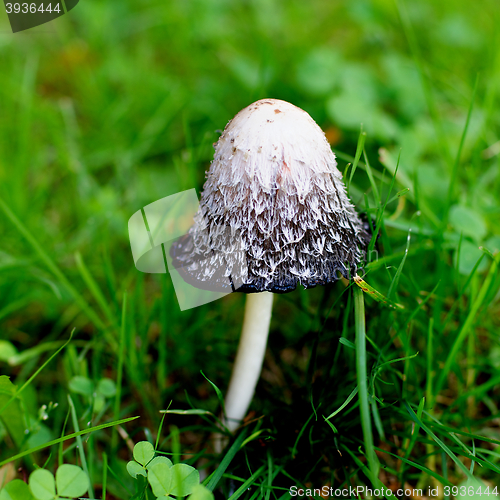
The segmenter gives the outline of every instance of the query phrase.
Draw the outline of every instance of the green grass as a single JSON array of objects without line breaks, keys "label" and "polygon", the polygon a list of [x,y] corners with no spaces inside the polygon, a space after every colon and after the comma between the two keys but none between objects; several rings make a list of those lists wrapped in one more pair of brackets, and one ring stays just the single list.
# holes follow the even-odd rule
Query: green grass
[{"label": "green grass", "polygon": [[[60,462],[86,465],[96,498],[131,499],[138,486],[125,470],[134,443],[147,439],[160,451],[207,472],[206,484],[223,499],[290,498],[289,488],[356,485],[429,487],[459,485],[472,475],[500,488],[497,420],[500,413],[499,271],[500,228],[500,115],[498,111],[500,16],[494,0],[484,0],[480,8],[464,0],[308,2],[190,0],[185,2],[110,0],[106,2],[82,2],[67,15],[30,33],[9,35],[6,14],[0,13],[0,370],[18,388],[17,395],[6,380],[0,392],[0,476],[9,469],[18,478],[44,464],[53,471]],[[216,388],[225,393],[240,333],[244,296],[236,294],[181,313],[169,275],[141,275],[133,265],[127,233],[128,217],[149,203],[193,186],[200,192],[219,131],[236,112],[258,98],[281,97],[307,110],[327,133],[357,209],[366,213],[374,235],[362,277],[374,292],[364,293],[344,283],[276,296],[267,356],[244,434],[240,432],[221,455],[214,454],[210,439],[221,407]],[[110,390],[105,394],[95,390],[103,379]],[[77,392],[75,380],[91,388]],[[159,413],[168,408],[193,411]]]}]

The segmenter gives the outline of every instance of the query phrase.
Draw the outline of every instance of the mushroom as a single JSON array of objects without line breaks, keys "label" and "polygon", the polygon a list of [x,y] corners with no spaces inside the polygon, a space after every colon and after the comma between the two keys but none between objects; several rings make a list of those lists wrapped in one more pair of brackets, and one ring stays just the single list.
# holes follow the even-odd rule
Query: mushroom
[{"label": "mushroom", "polygon": [[174,265],[186,281],[199,288],[215,291],[248,293],[241,337],[225,403],[225,424],[231,432],[237,428],[246,414],[262,367],[270,324],[273,294],[291,292],[299,284],[306,288],[322,285],[353,275],[363,256],[368,235],[347,195],[335,157],[323,132],[307,112],[285,101],[274,99],[262,99],[241,110],[226,126],[215,147],[215,155],[208,172],[195,221],[188,234],[176,241],[170,251]]}]

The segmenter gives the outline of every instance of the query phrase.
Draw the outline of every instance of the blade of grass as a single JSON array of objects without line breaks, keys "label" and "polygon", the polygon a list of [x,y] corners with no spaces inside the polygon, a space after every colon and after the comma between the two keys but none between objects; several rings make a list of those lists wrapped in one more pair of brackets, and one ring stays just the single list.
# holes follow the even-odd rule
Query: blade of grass
[{"label": "blade of grass", "polygon": [[452,319],[456,309],[461,303],[461,299],[464,294],[467,290],[480,265],[486,254],[484,252],[478,260],[471,271],[466,281],[452,306],[448,312],[442,325],[443,332],[451,318]]},{"label": "blade of grass", "polygon": [[442,281],[438,281],[438,282],[435,286],[431,291],[432,292],[427,293],[424,299],[420,302],[419,302],[417,306],[413,311],[406,322],[405,327],[409,327],[410,323],[416,316],[420,310],[422,310],[423,306],[433,297]]},{"label": "blade of grass", "polygon": [[[363,268],[367,271],[373,271],[385,266],[389,263],[395,260],[399,260],[404,257],[405,251],[399,251],[392,254],[384,256],[372,261],[367,263]],[[428,241],[420,244],[419,243],[413,244],[408,253],[413,256],[419,253],[432,249],[432,243]],[[384,225],[388,226],[387,224]]]},{"label": "blade of grass", "polygon": [[297,446],[299,441],[308,425],[312,418],[314,417],[315,413],[313,412],[303,426],[299,432],[291,452],[292,459],[295,458],[297,450]]},{"label": "blade of grass", "polygon": [[419,470],[428,474],[441,482],[444,486],[455,486],[445,478],[441,476],[437,473],[430,469],[424,466],[419,463],[409,460],[396,454],[390,452],[386,450],[375,447],[375,449],[382,453],[387,454],[401,461],[410,466],[414,467]]},{"label": "blade of grass", "polygon": [[266,430],[262,429],[254,432],[247,438],[244,440],[241,446],[242,448],[252,441],[258,438],[264,431]]},{"label": "blade of grass", "polygon": [[469,471],[464,465],[450,449],[447,445],[432,432],[429,427],[420,420],[408,403],[405,400],[404,404],[413,421],[421,427],[436,443],[456,464],[461,471],[470,479],[474,477],[472,475]]},{"label": "blade of grass", "polygon": [[366,342],[364,303],[363,291],[357,287],[353,288],[354,299],[355,321],[356,345],[356,365],[360,407],[361,422],[362,426],[365,448],[370,471],[373,481],[377,481],[379,470],[379,464],[374,450],[372,429],[370,415],[370,409],[368,397],[367,373]]},{"label": "blade of grass", "polygon": [[[399,168],[401,154],[400,150],[398,157],[395,169],[391,179],[391,183],[389,189],[384,205],[380,207],[380,200],[379,203],[379,208],[378,206],[375,228],[372,232],[372,237],[369,244],[367,252],[369,253],[374,249],[378,234],[382,226],[384,220],[383,216],[388,203],[389,203],[389,196],[391,195]],[[376,189],[376,185],[374,179],[372,184],[373,175],[367,159],[365,153],[365,157],[367,162],[367,172],[373,187]]]},{"label": "blade of grass", "polygon": [[429,323],[427,341],[427,354],[426,359],[427,363],[426,372],[427,370],[426,393],[426,397],[428,404],[429,409],[432,410],[434,403],[433,381],[435,372],[433,369],[433,361],[434,357],[433,346],[433,326],[434,322],[433,318],[429,318]]},{"label": "blade of grass", "polygon": [[180,440],[179,430],[177,426],[170,426],[169,431],[170,429],[170,436],[172,444],[172,460],[173,464],[179,464],[181,451]]},{"label": "blade of grass", "polygon": [[[375,382],[376,378],[383,368],[390,365],[398,362],[410,360],[416,358],[419,354],[419,352],[416,352],[415,354],[399,358],[389,360],[382,363],[376,366],[376,367],[373,371],[373,380],[372,384],[376,383]],[[372,389],[374,390],[373,384]]]},{"label": "blade of grass", "polygon": [[158,448],[159,442],[163,425],[166,414],[164,414],[161,419],[157,434],[157,437],[155,441],[155,447],[154,445],[155,452]]},{"label": "blade of grass", "polygon": [[327,421],[331,418],[332,418],[344,409],[350,402],[355,396],[358,392],[358,387],[355,387],[346,400],[337,410],[332,413],[327,417],[323,418]]},{"label": "blade of grass", "polygon": [[117,290],[116,281],[115,271],[112,264],[107,247],[102,247],[102,254],[104,273],[106,280],[107,288],[108,292],[111,297],[113,303],[113,307],[115,318],[120,308],[118,298],[118,294]]},{"label": "blade of grass", "polygon": [[[122,310],[120,336],[118,358],[118,360],[116,390],[114,405],[114,418],[118,420],[120,409],[123,374],[124,355],[125,345],[125,339],[127,307],[127,294],[125,291],[123,295]],[[112,434],[112,450],[116,450],[118,438],[117,430],[115,427]]]},{"label": "blade of grass", "polygon": [[[98,315],[91,308],[80,293],[73,286],[55,263],[49,256],[30,232],[11,210],[0,196],[0,207],[7,217],[26,240],[56,278],[62,283],[78,305],[96,327],[106,333],[106,326]],[[108,341],[112,339],[108,334]]]},{"label": "blade of grass", "polygon": [[98,425],[88,429],[73,433],[68,435],[48,442],[17,454],[1,462],[0,463],[0,467],[1,467],[8,463],[16,460],[30,454],[41,450],[64,441],[93,432],[114,426],[123,424],[139,418],[139,416],[135,416],[120,420]]},{"label": "blade of grass", "polygon": [[401,310],[405,307],[390,300],[375,289],[360,277],[356,275],[354,278],[354,281],[357,286],[352,289],[358,289],[357,287],[364,292],[369,294],[372,298],[379,302],[380,302],[393,309],[397,309]]},{"label": "blade of grass", "polygon": [[377,186],[375,182],[375,181],[372,170],[367,157],[366,152],[367,151],[363,150],[363,154],[365,161],[366,167],[366,171],[372,188],[375,200],[378,206],[379,204],[380,206],[381,200]]},{"label": "blade of grass", "polygon": [[15,394],[5,404],[0,410],[0,414],[15,400],[36,377],[52,360],[55,357],[69,344],[72,339],[75,329],[73,329],[68,340],[53,354],[49,358],[41,367],[37,369],[33,375],[23,384],[21,388],[17,390]]},{"label": "blade of grass", "polygon": [[84,262],[80,253],[76,251],[75,255],[75,259],[77,267],[81,274],[82,278],[88,287],[94,298],[104,314],[110,323],[116,328],[117,324],[117,320],[115,314],[111,310],[104,295],[96,282],[93,277],[90,273]]},{"label": "blade of grass", "polygon": [[389,204],[394,201],[406,195],[410,190],[410,188],[404,188],[398,192],[391,198],[387,201],[387,204]]},{"label": "blade of grass", "polygon": [[376,488],[381,488],[381,491],[384,492],[384,497],[388,500],[391,500],[392,494],[389,497],[385,492],[388,491],[378,477],[373,477],[372,473],[360,459],[346,446],[342,444],[342,447],[351,457],[359,468],[372,482],[372,486]]},{"label": "blade of grass", "polygon": [[[58,349],[65,344],[65,341],[48,341],[43,343],[27,349],[17,354],[12,355],[8,358],[8,362],[10,366],[24,366],[34,358],[37,358],[47,351],[51,351],[55,349]],[[78,341],[74,341],[72,345],[83,346],[85,342]]]},{"label": "blade of grass", "polygon": [[450,177],[450,181],[447,194],[444,215],[442,219],[441,230],[441,235],[445,230],[448,222],[449,210],[452,204],[454,191],[458,173],[458,169],[466,136],[469,126],[472,112],[477,90],[479,79],[479,75],[477,75],[475,81],[466,119],[456,156],[453,165]]},{"label": "blade of grass", "polygon": [[242,496],[251,485],[252,485],[265,469],[265,465],[263,465],[254,473],[230,496],[228,500],[236,500]]},{"label": "blade of grass", "polygon": [[392,294],[396,291],[402,271],[408,255],[410,245],[411,237],[411,227],[408,232],[406,247],[404,253],[404,255],[389,288],[387,297],[390,301]]},{"label": "blade of grass", "polygon": [[[425,415],[432,419],[432,427],[439,430],[447,433],[451,435],[460,435],[465,437],[471,440],[478,440],[494,444],[498,446],[500,444],[500,440],[490,437],[482,435],[474,434],[469,432],[463,431],[459,429],[447,426],[443,424],[437,419],[433,416],[431,412],[424,411]],[[453,440],[456,436],[452,437]]]},{"label": "blade of grass", "polygon": [[102,489],[102,500],[106,500],[107,479],[107,474],[108,464],[107,455],[104,451],[102,455],[103,459],[103,468]]},{"label": "blade of grass", "polygon": [[[414,446],[417,440],[420,429],[420,425],[414,423],[409,442],[408,446],[406,447],[405,456],[406,459],[409,459]],[[422,398],[419,403],[417,414],[419,421],[421,418],[424,407],[425,402],[425,398]],[[407,469],[404,462],[400,470],[400,483],[405,485],[405,473]]]},{"label": "blade of grass", "polygon": [[137,498],[132,496],[132,493],[128,487],[123,483],[122,478],[108,465],[108,469],[111,474],[117,482],[125,491],[129,493],[129,497],[134,499]]},{"label": "blade of grass", "polygon": [[[157,379],[159,387],[163,390],[167,388],[167,344],[168,346],[167,334],[169,330],[169,316],[167,307],[160,306],[160,328],[158,344],[158,350]],[[161,286],[162,288],[161,301],[167,301],[169,297],[168,291],[167,280],[171,278],[165,274],[161,276]],[[164,261],[167,269],[168,269],[168,265],[166,261],[166,255],[164,254]],[[165,252],[164,245],[161,249]]]},{"label": "blade of grass", "polygon": [[500,384],[500,376],[498,375],[493,377],[483,384],[478,385],[463,393],[458,396],[456,400],[451,403],[449,408],[459,405],[472,396],[474,396],[477,398],[481,397],[488,391]]},{"label": "blade of grass", "polygon": [[[94,493],[92,480],[90,476],[82,440],[81,435],[76,436],[77,447],[79,454],[82,468],[87,476],[89,483],[89,488],[91,497],[94,497]],[[80,431],[78,423],[78,418],[76,414],[76,410],[74,404],[70,395],[68,394],[67,396],[70,408],[74,430],[75,429],[76,434]]]},{"label": "blade of grass", "polygon": [[441,390],[445,379],[450,370],[455,358],[473,323],[480,308],[483,304],[497,270],[500,259],[500,253],[497,253],[494,258],[487,276],[476,299],[473,303],[469,313],[456,338],[448,355],[444,366],[440,373],[436,386],[435,393],[438,394]]},{"label": "blade of grass", "polygon": [[[58,466],[64,465],[63,464],[63,444],[62,441],[59,445],[58,456]],[[66,428],[67,423],[70,415],[70,411],[67,411],[62,430],[61,435],[64,435]]]},{"label": "blade of grass", "polygon": [[[354,157],[350,155],[339,150],[335,149],[332,148],[332,150],[335,154],[337,158],[347,162],[352,162],[354,161]],[[376,170],[376,171],[373,172],[374,177],[380,180],[382,180],[383,176],[381,173]],[[366,171],[366,166],[363,161],[359,161],[358,166],[360,168]]]},{"label": "blade of grass", "polygon": [[371,406],[375,427],[377,431],[380,438],[380,439],[385,440],[385,433],[383,427],[382,422],[378,408],[377,403],[378,400],[374,397],[371,402]]},{"label": "blade of grass", "polygon": [[357,146],[355,155],[350,174],[348,181],[346,178],[347,184],[347,195],[349,196],[350,185],[359,162],[359,160],[363,151],[366,138],[366,132],[363,131],[363,127],[361,123],[359,138],[358,139]]},{"label": "blade of grass", "polygon": [[225,410],[224,397],[222,393],[218,387],[200,370],[200,372],[205,379],[209,382],[214,389],[216,393],[218,399],[221,405],[224,416],[225,414]]},{"label": "blade of grass", "polygon": [[[441,460],[442,466],[443,476],[447,481],[448,479],[448,470],[447,465],[446,454],[443,450],[441,453]],[[447,500],[450,500],[450,496],[449,493],[443,497]]]},{"label": "blade of grass", "polygon": [[246,434],[245,428],[238,436],[224,457],[219,466],[212,475],[209,482],[206,486],[210,491],[213,491],[222,477],[227,468],[236,454],[239,450],[245,438]]},{"label": "blade of grass", "polygon": [[267,482],[267,486],[265,500],[269,500],[270,498],[271,491],[273,479],[273,462],[271,452],[270,454],[269,449],[267,455],[268,461],[268,465]]}]

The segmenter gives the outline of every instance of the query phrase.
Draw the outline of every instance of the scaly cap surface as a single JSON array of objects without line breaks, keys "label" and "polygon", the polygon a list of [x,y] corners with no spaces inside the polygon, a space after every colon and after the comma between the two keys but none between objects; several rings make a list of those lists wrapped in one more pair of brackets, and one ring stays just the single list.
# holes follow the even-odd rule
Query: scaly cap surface
[{"label": "scaly cap surface", "polygon": [[216,145],[214,158],[209,169],[194,224],[189,233],[174,244],[171,251],[174,264],[185,280],[198,287],[215,291],[286,292],[295,289],[298,283],[307,288],[332,282],[338,279],[338,272],[345,276],[355,269],[363,257],[368,236],[353,206],[349,200],[333,153],[322,130],[305,111],[287,102],[274,99],[262,99],[241,110],[227,125]]}]

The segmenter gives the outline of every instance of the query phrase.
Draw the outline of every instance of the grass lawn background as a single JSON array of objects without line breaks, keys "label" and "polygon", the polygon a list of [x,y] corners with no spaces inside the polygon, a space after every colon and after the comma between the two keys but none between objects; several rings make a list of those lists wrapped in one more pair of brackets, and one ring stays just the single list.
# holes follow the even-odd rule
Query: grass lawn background
[{"label": "grass lawn background", "polygon": [[[124,470],[134,442],[157,439],[163,409],[202,409],[218,414],[221,406],[210,380],[224,392],[228,383],[242,322],[245,295],[235,293],[196,309],[180,312],[169,275],[143,275],[134,268],[127,232],[127,219],[144,205],[193,186],[200,192],[220,130],[242,108],[262,97],[282,98],[308,111],[326,133],[343,172],[356,154],[361,123],[366,134],[365,149],[350,185],[351,199],[381,233],[365,267],[365,280],[389,300],[405,307],[396,311],[366,296],[368,390],[381,482],[389,488],[464,484],[468,471],[492,487],[499,485],[500,321],[498,254],[500,247],[500,54],[500,12],[494,1],[349,1],[140,1],[85,1],[65,16],[39,28],[12,35],[4,11],[0,15],[0,371],[20,388],[76,330],[72,340],[23,390],[21,400],[0,415],[0,461],[75,430],[71,416],[65,425],[71,395],[80,429],[136,415],[138,420],[94,433],[83,444],[96,499],[101,497],[104,452],[109,463],[107,498],[131,498],[138,485]],[[341,407],[357,385],[352,290],[341,284],[276,296],[266,361],[251,409],[248,435],[259,433],[236,454],[215,492],[226,499],[247,479],[260,470],[238,498],[288,498],[291,485],[324,486],[369,485],[357,395],[327,423],[324,419]],[[176,450],[178,428],[182,461],[211,472],[223,457],[212,454],[209,438],[215,422],[210,416],[168,414],[162,428],[159,449],[168,453]],[[37,466],[56,470],[58,450],[56,445],[2,466],[0,475],[22,478]],[[64,462],[80,464],[80,454],[72,440],[65,443]]]}]

